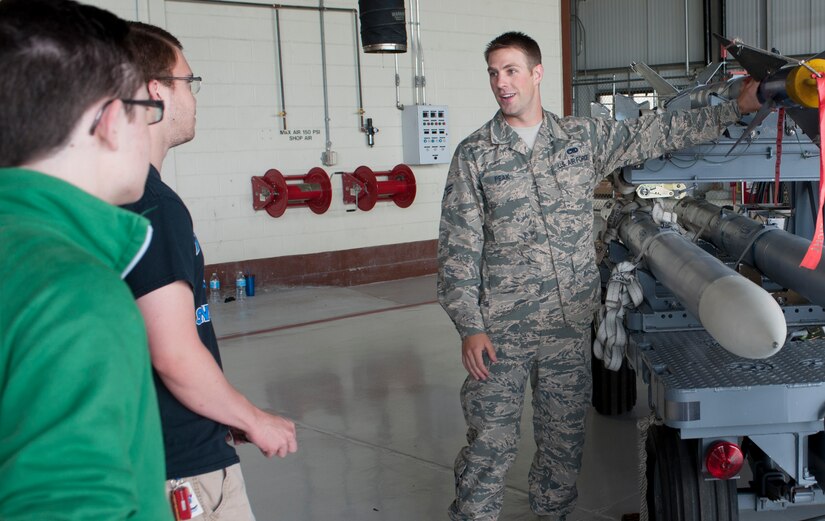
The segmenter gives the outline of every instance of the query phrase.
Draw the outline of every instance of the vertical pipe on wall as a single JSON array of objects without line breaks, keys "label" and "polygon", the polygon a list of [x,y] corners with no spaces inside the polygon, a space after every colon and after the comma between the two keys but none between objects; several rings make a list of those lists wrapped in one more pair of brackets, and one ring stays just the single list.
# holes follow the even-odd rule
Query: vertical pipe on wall
[{"label": "vertical pipe on wall", "polygon": [[[727,10],[726,0],[717,0],[718,2],[716,6],[717,23],[715,27],[715,33],[728,37],[726,24]],[[719,60],[721,64],[720,72],[723,78],[726,78],[728,73],[727,66],[728,63],[727,52],[723,50],[719,42],[714,39],[715,48],[714,51],[714,56],[719,56]]]},{"label": "vertical pipe on wall", "polygon": [[757,6],[756,11],[756,22],[755,26],[756,36],[756,46],[764,49],[766,46],[766,42],[762,38],[762,29],[761,8],[760,6]]},{"label": "vertical pipe on wall", "polygon": [[420,85],[422,93],[422,103],[426,105],[426,76],[424,70],[424,66],[423,49],[421,44],[420,21],[420,0],[412,0],[415,2],[416,20],[417,55],[420,62],[420,72],[421,76],[420,81]]},{"label": "vertical pipe on wall", "polygon": [[414,0],[409,0],[410,14],[410,37],[411,54],[414,64],[414,74],[413,78],[414,94],[414,101],[415,105],[420,105],[420,94],[418,89],[420,78],[419,71],[418,48],[418,43],[415,37],[415,27],[416,21],[415,17]]},{"label": "vertical pipe on wall", "polygon": [[410,44],[414,66],[414,73],[413,80],[415,105],[426,104],[426,78],[424,72],[424,61],[421,41],[420,24],[420,13],[419,0],[409,0],[410,18]]},{"label": "vertical pipe on wall", "polygon": [[396,104],[396,108],[399,110],[403,110],[404,106],[400,101],[400,83],[399,68],[397,54],[394,54],[395,76],[395,82]]},{"label": "vertical pipe on wall", "polygon": [[714,61],[712,53],[713,45],[711,21],[711,0],[703,0],[703,21],[704,43],[704,61],[706,65]]},{"label": "vertical pipe on wall", "polygon": [[720,0],[719,5],[719,16],[720,22],[719,29],[719,33],[727,37],[726,18],[726,8],[727,10],[726,0]]},{"label": "vertical pipe on wall", "polygon": [[808,45],[808,49],[814,50],[816,47],[815,43],[813,23],[814,17],[814,7],[813,2],[809,2],[809,14],[808,19],[811,21],[809,25],[810,28]]},{"label": "vertical pipe on wall", "polygon": [[[570,40],[571,50],[570,54],[571,66],[571,86],[576,84],[578,75],[578,0],[567,0],[570,2],[571,16],[572,23]],[[581,115],[578,110],[578,87],[574,86],[571,90],[571,105],[573,109],[572,115],[577,116]]]},{"label": "vertical pipe on wall", "polygon": [[281,28],[280,23],[279,8],[274,9],[275,32],[277,51],[277,58],[280,98],[281,109],[278,114],[282,117],[282,129],[287,131],[287,115],[285,101],[283,70],[282,51]]},{"label": "vertical pipe on wall", "polygon": [[690,74],[690,68],[689,63],[690,59],[689,36],[689,15],[688,0],[684,0],[685,27],[685,74],[688,75]]},{"label": "vertical pipe on wall", "polygon": [[364,121],[364,115],[362,87],[361,67],[360,60],[360,54],[358,38],[359,28],[358,23],[358,13],[353,11],[354,35],[354,47],[356,66],[356,86],[358,102],[358,111],[360,119],[359,130],[365,130]]},{"label": "vertical pipe on wall", "polygon": [[561,4],[562,56],[562,81],[563,103],[563,113],[566,117],[572,115],[572,86],[573,82],[571,48],[571,26],[572,20],[570,6],[570,0],[562,0]]},{"label": "vertical pipe on wall", "polygon": [[324,0],[319,0],[320,41],[322,66],[322,81],[323,87],[324,109],[325,139],[326,138],[325,146],[324,164],[332,164],[330,125],[327,74],[326,49],[325,45]]}]

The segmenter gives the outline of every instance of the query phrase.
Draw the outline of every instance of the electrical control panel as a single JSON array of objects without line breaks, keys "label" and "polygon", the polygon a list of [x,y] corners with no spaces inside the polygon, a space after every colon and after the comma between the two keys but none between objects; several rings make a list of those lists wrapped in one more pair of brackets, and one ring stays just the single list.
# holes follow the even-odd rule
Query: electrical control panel
[{"label": "electrical control panel", "polygon": [[447,163],[451,160],[449,141],[448,111],[446,106],[428,105],[409,105],[404,107],[402,118],[403,151],[404,163],[416,165]]}]

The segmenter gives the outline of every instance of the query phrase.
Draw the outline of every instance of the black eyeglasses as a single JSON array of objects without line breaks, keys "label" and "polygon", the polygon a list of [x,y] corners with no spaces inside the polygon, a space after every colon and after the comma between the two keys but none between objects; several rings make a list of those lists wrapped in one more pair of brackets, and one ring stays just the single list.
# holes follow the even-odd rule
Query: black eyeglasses
[{"label": "black eyeglasses", "polygon": [[[124,105],[133,106],[139,106],[146,107],[146,124],[151,125],[159,122],[163,119],[164,109],[164,102],[161,100],[153,100],[147,99],[143,100],[133,99],[119,99]],[[90,135],[93,135],[102,118],[104,112],[117,98],[106,101],[96,115],[91,127],[90,128]]]},{"label": "black eyeglasses", "polygon": [[170,81],[175,80],[188,82],[193,95],[198,93],[201,85],[202,77],[198,76],[187,76],[183,77],[175,76],[165,76],[154,78],[162,81]]}]

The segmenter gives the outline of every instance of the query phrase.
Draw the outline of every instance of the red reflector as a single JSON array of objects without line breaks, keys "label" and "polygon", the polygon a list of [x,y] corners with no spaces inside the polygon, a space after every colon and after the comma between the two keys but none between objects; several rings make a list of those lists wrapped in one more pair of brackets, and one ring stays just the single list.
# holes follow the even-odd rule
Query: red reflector
[{"label": "red reflector", "polygon": [[713,444],[708,450],[705,457],[705,461],[708,472],[712,477],[723,480],[729,479],[737,475],[741,469],[744,463],[743,455],[741,450],[736,444],[725,441],[720,441]]}]

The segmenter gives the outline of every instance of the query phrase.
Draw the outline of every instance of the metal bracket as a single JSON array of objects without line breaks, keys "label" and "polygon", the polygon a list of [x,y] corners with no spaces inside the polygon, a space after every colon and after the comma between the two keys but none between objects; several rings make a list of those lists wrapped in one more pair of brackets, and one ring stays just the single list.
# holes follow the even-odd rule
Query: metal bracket
[{"label": "metal bracket", "polygon": [[675,199],[683,199],[687,194],[687,186],[683,183],[668,183],[664,184],[644,184],[640,185],[636,188],[636,192],[639,197],[643,199],[662,198],[671,197]]}]

